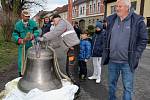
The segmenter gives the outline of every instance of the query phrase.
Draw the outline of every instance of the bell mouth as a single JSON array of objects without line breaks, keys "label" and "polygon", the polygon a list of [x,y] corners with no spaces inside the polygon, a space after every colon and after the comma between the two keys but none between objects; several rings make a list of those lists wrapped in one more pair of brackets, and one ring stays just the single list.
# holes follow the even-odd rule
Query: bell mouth
[{"label": "bell mouth", "polygon": [[19,80],[17,87],[18,85],[19,90],[20,90],[25,93],[27,93],[31,90],[37,88],[40,90],[44,91],[44,92],[53,90],[58,89],[62,87],[62,84],[57,81],[59,80],[54,80],[50,82],[44,82],[44,84],[40,82],[29,82],[28,80],[24,80],[23,77],[21,80],[20,78],[20,82]]}]

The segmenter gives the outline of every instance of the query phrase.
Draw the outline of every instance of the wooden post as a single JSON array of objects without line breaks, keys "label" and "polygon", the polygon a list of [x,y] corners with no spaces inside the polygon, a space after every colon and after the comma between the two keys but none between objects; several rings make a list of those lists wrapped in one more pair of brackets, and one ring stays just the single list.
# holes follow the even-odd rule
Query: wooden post
[{"label": "wooden post", "polygon": [[73,1],[72,0],[68,0],[68,18],[67,18],[70,23],[72,24],[72,5]]}]

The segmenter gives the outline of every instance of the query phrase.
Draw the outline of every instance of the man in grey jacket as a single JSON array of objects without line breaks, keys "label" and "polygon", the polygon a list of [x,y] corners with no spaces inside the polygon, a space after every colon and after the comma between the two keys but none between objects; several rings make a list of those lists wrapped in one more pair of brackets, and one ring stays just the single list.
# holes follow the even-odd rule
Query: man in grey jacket
[{"label": "man in grey jacket", "polygon": [[54,23],[55,28],[51,31],[46,33],[47,34],[42,35],[44,36],[39,39],[41,41],[48,41],[46,40],[52,41],[50,42],[56,41],[57,38],[57,43],[53,43],[51,44],[58,45],[64,49],[62,50],[65,50],[75,45],[79,44],[80,40],[79,40],[73,27],[67,20],[62,19],[60,15],[56,14],[55,13],[52,17],[52,20]]},{"label": "man in grey jacket", "polygon": [[[69,68],[68,67],[66,64],[67,52],[69,48],[72,48],[77,46],[79,44],[80,40],[79,40],[75,31],[72,25],[66,20],[62,19],[60,15],[56,14],[55,13],[52,17],[52,21],[54,22],[54,27],[55,25],[54,29],[49,32],[48,32],[43,35],[44,36],[38,39],[41,41],[52,41],[50,42],[50,46],[51,46],[55,49],[59,63],[59,64],[65,68],[65,67]],[[74,66],[74,69],[67,69],[67,71],[71,71],[70,70],[73,72],[67,72],[67,74],[69,73],[73,75],[69,75],[67,76],[72,76],[74,77],[70,79],[76,79],[72,81],[78,81],[76,76],[77,74],[76,70],[77,66]],[[75,53],[77,48],[74,48],[75,51]],[[76,83],[77,85],[79,84],[77,83]]]},{"label": "man in grey jacket", "polygon": [[[60,15],[56,14],[55,13],[52,17],[52,20],[54,23],[55,28],[52,30],[44,34],[43,37],[39,38],[40,41],[50,41],[50,45],[53,47],[54,47],[55,50],[59,52],[57,52],[58,54],[56,55],[66,55],[69,48],[70,48],[78,44],[79,44],[80,40],[79,40],[75,31],[72,25],[66,20],[62,19]],[[65,54],[60,54],[63,53],[59,50],[63,50]],[[65,65],[64,63],[63,65]]]},{"label": "man in grey jacket", "polygon": [[138,63],[143,51],[145,48],[147,43],[148,37],[146,29],[146,26],[144,22],[144,18],[143,17],[138,15],[131,11],[130,10],[131,3],[130,0],[117,0],[116,5],[116,14],[114,14],[108,17],[107,19],[107,23],[106,34],[107,32],[106,42],[102,57],[102,64],[104,65],[108,64],[109,82],[109,100],[115,100],[117,99],[115,94],[116,92],[117,87],[117,83],[120,73],[122,76],[122,80],[124,89],[123,96],[123,100],[132,100],[133,88],[133,80],[134,72],[138,65]]}]

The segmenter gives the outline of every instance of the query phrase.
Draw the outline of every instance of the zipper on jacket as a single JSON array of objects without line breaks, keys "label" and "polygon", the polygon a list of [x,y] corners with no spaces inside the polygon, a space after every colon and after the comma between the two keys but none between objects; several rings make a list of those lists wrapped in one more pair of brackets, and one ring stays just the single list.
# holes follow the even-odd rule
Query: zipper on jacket
[{"label": "zipper on jacket", "polygon": [[97,37],[97,35],[96,35],[93,45],[92,52],[92,56],[93,54],[93,52],[96,41]]}]

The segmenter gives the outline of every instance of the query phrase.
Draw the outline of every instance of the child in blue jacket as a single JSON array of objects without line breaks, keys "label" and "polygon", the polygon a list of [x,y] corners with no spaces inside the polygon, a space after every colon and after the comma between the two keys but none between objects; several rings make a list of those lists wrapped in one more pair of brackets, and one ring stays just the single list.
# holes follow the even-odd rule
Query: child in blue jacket
[{"label": "child in blue jacket", "polygon": [[88,38],[88,33],[89,32],[85,31],[81,34],[81,35],[80,39],[81,37],[80,44],[80,50],[78,59],[79,63],[80,72],[79,73],[79,78],[82,79],[86,79],[87,73],[87,67],[86,63],[90,57],[91,53],[91,43]]}]

